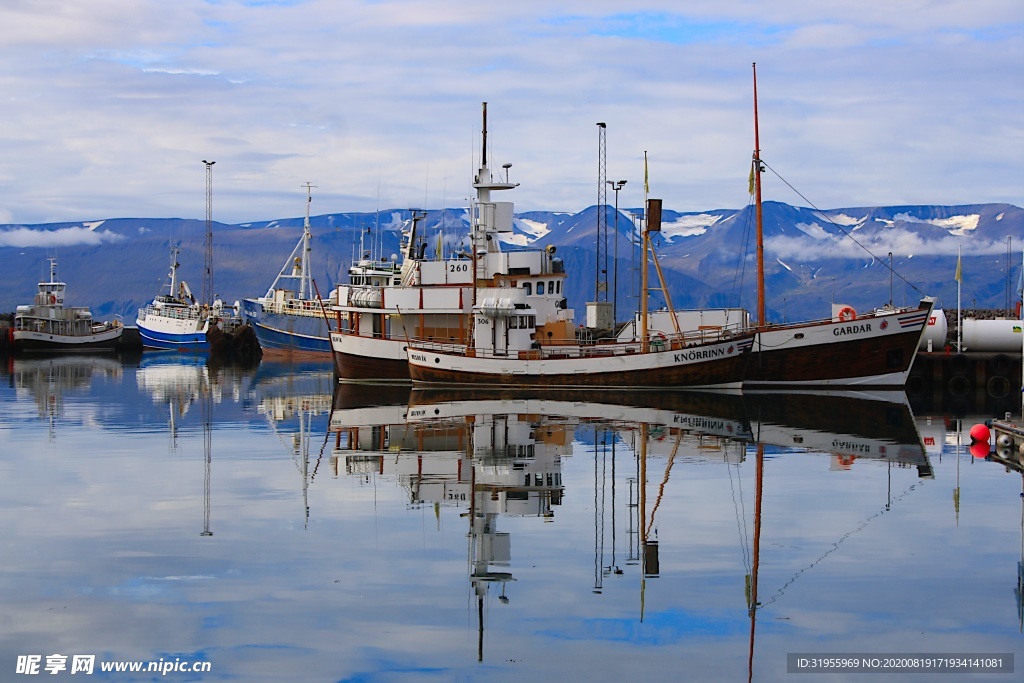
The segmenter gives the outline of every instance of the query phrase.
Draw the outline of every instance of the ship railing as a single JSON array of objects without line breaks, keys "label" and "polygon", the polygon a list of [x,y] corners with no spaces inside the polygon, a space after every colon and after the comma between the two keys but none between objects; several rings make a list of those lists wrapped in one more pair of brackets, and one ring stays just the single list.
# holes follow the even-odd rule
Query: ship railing
[{"label": "ship railing", "polygon": [[[319,301],[314,300],[294,299],[289,299],[283,302],[278,301],[266,302],[263,307],[269,312],[277,314],[285,314],[312,317],[318,317],[324,315]],[[328,304],[324,301],[325,308]]]},{"label": "ship railing", "polygon": [[646,344],[641,340],[622,341],[610,338],[604,338],[576,343],[561,341],[543,344],[535,343],[528,349],[490,349],[476,348],[468,344],[434,339],[409,339],[410,348],[452,355],[462,355],[485,358],[516,358],[524,360],[579,358],[593,358],[628,355],[649,352],[679,350],[694,346],[725,341],[736,338],[744,334],[740,328],[716,327],[703,328],[679,334],[656,333],[649,336]]},{"label": "ship railing", "polygon": [[[654,331],[647,335],[648,347],[653,350],[680,349],[695,345],[717,342],[731,339],[752,332],[740,326],[726,326],[708,325],[679,333]],[[611,346],[623,344],[623,340],[613,337],[602,337],[595,339],[581,339],[581,343],[589,345],[600,346],[604,345]],[[642,339],[637,338],[628,342],[641,343]]]},{"label": "ship railing", "polygon": [[151,315],[184,320],[195,319],[199,317],[199,311],[194,307],[163,307],[159,308],[151,306],[146,306],[140,310],[140,319],[145,320],[147,316]]}]

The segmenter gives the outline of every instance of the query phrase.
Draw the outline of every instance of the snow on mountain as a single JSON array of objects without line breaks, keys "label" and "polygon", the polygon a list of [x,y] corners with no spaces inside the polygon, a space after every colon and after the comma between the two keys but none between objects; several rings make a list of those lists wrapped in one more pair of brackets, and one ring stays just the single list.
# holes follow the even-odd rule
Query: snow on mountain
[{"label": "snow on mountain", "polygon": [[[963,293],[978,307],[1005,307],[1008,278],[1015,285],[1020,267],[1020,236],[1007,243],[1007,235],[1024,236],[1024,209],[1010,205],[863,207],[822,210],[764,202],[766,294],[771,319],[828,315],[830,302],[837,299],[866,310],[895,298],[899,304],[929,293],[955,306],[956,284],[953,279],[958,249],[963,251]],[[119,314],[131,325],[138,307],[150,301],[165,283],[169,244],[181,243],[181,278],[200,281],[204,260],[205,220],[120,218],[56,224],[0,226],[0,313],[32,299],[36,283],[46,275],[46,257],[57,256],[60,275],[69,285],[69,305],[90,305],[99,318]],[[662,233],[654,239],[674,303],[679,307],[722,306],[755,307],[754,274],[753,207],[725,209],[686,213],[663,210]],[[214,290],[226,301],[264,293],[302,233],[302,216],[232,225],[214,223]],[[311,216],[314,278],[322,294],[344,280],[350,262],[364,254],[381,259],[399,253],[401,231],[413,218],[410,210],[389,209],[378,214],[338,213]],[[595,295],[597,206],[576,213],[533,211],[516,214],[512,232],[502,237],[507,249],[555,245],[566,267],[568,307],[581,311]],[[419,233],[426,256],[464,252],[470,217],[465,208],[426,211]],[[618,301],[636,303],[636,255],[630,209],[620,210],[616,227],[614,209],[607,207],[610,259],[618,258]],[[1009,247],[1019,256],[1008,257]]]}]

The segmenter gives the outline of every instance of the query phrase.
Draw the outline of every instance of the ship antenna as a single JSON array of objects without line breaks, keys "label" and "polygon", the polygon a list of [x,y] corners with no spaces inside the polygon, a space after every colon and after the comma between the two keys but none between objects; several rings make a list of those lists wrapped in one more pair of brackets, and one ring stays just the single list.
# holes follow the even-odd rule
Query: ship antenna
[{"label": "ship antenna", "polygon": [[482,151],[481,166],[486,167],[487,165],[487,103],[483,101],[482,106]]}]

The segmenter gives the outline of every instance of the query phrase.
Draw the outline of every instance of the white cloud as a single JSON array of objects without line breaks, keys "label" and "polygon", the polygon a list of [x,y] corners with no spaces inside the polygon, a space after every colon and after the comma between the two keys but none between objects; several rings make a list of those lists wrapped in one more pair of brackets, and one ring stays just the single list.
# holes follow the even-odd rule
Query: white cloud
[{"label": "white cloud", "polygon": [[54,230],[36,230],[22,227],[10,230],[0,231],[0,247],[60,247],[86,245],[97,245],[107,242],[115,242],[125,239],[120,235],[106,231],[99,231],[86,227],[73,227]]},{"label": "white cloud", "polygon": [[[872,254],[886,254],[890,252],[901,257],[909,257],[915,255],[956,255],[965,242],[959,236],[952,234],[937,238],[924,239],[917,233],[899,228],[887,228],[870,235],[858,234],[856,242],[843,235],[814,238],[805,235],[797,236],[778,236],[765,239],[765,252],[780,259],[801,260],[805,261],[826,258],[844,258],[861,259],[870,258]],[[970,253],[975,256],[1005,253],[1006,243],[973,239],[970,243]]]},{"label": "white cloud", "polygon": [[[240,222],[296,215],[305,180],[315,182],[325,212],[462,205],[471,191],[472,155],[479,152],[480,100],[489,101],[489,148],[497,163],[514,162],[517,210],[580,210],[596,202],[596,121],[606,121],[608,176],[630,180],[619,197],[623,206],[641,204],[644,151],[649,151],[651,191],[677,212],[743,207],[752,144],[750,62],[758,60],[762,156],[818,207],[1019,202],[1019,159],[1024,157],[1023,94],[1016,86],[1022,53],[1020,0],[982,0],[971,4],[917,0],[864,9],[863,3],[783,0],[771,4],[652,0],[628,8],[606,0],[469,5],[455,0],[251,3],[180,0],[171,14],[159,0],[98,0],[88,3],[5,3],[0,9],[6,39],[0,47],[0,77],[5,85],[0,174],[7,190],[4,222],[36,223],[104,216],[204,216],[202,159],[214,159],[215,219]],[[797,203],[783,185],[768,180],[765,198]],[[971,93],[971,107],[950,107],[950,93]]]}]

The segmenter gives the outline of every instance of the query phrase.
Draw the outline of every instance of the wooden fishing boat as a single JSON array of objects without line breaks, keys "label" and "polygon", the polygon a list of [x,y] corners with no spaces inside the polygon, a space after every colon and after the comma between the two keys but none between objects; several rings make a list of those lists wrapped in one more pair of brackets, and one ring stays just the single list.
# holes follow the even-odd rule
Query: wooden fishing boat
[{"label": "wooden fishing boat", "polygon": [[768,323],[766,318],[762,194],[761,174],[764,170],[760,155],[757,102],[756,65],[754,65],[754,147],[751,174],[756,206],[758,308],[757,331],[743,383],[744,388],[772,389],[786,387],[792,388],[849,387],[903,387],[906,383],[935,303],[933,297],[922,297],[918,305],[895,307],[890,304],[867,313],[858,314],[852,307],[840,307],[832,318],[787,324]]}]

